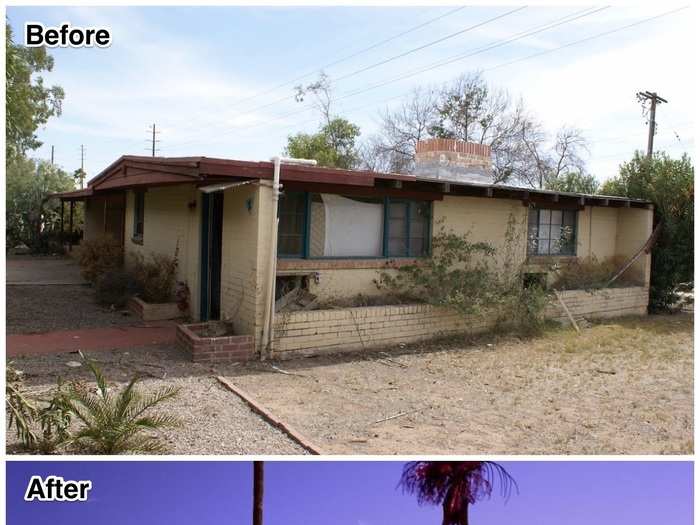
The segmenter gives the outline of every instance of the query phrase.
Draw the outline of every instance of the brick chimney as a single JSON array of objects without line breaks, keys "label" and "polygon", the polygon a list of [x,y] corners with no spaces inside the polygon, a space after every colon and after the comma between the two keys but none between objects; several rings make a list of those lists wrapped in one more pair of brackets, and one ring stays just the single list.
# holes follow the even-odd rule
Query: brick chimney
[{"label": "brick chimney", "polygon": [[485,184],[493,183],[490,145],[471,143],[455,139],[429,139],[418,142],[416,149],[414,175],[420,178],[426,178],[435,179],[447,182],[473,182]]}]

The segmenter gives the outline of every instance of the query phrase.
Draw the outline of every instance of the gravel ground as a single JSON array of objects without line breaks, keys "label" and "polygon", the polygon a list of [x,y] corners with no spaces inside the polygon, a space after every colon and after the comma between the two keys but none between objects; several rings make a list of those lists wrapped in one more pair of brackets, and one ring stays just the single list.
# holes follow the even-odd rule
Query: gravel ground
[{"label": "gravel ground", "polygon": [[6,306],[7,334],[41,333],[47,331],[132,325],[141,322],[129,312],[112,311],[95,303],[93,290],[90,286],[76,285],[14,285],[6,287]]},{"label": "gravel ground", "polygon": [[330,454],[689,454],[693,452],[693,361],[692,314],[611,320],[591,326],[578,335],[571,329],[556,329],[533,341],[494,337],[458,343],[423,345],[395,352],[315,358],[279,363],[288,374],[273,373],[259,365],[238,371],[229,380],[250,393],[276,415],[297,428]]},{"label": "gravel ground", "polygon": [[[166,346],[131,349],[127,351],[112,351],[96,352],[87,354],[97,362],[112,386],[118,388],[124,386],[134,374],[145,376],[140,387],[146,393],[167,386],[181,387],[179,395],[160,406],[157,411],[176,415],[182,424],[179,428],[165,430],[162,435],[168,454],[227,454],[231,455],[254,454],[306,454],[305,450],[250,410],[236,395],[222,387],[213,375],[233,375],[238,367],[234,365],[212,367],[189,362],[177,351]],[[91,375],[84,367],[72,368],[65,364],[78,358],[74,353],[13,359],[13,365],[24,374],[24,386],[31,396],[37,396],[51,389],[59,376],[64,380],[91,380]],[[14,431],[7,431],[7,444],[9,453],[18,450]]]}]

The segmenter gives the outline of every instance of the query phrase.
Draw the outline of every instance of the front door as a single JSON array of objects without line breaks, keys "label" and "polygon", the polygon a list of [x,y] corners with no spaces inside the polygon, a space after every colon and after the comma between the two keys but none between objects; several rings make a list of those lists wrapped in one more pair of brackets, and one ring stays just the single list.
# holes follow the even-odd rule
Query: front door
[{"label": "front door", "polygon": [[203,193],[202,200],[201,287],[200,312],[200,319],[203,321],[220,319],[221,311],[221,268],[222,246],[223,204],[223,191],[209,193]]}]

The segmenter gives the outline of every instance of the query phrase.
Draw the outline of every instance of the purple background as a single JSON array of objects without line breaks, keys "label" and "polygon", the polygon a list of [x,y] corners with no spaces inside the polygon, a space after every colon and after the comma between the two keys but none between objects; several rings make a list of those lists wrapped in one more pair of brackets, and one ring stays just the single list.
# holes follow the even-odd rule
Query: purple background
[{"label": "purple background", "polygon": [[[134,462],[77,462],[7,461],[7,516],[9,525],[49,523],[53,525],[109,524],[247,524],[251,522],[252,466],[250,462]],[[527,462],[503,462],[518,482],[521,491],[505,503],[495,492],[492,499],[477,503],[471,510],[472,525],[506,524],[559,525],[621,524],[648,525],[691,525],[693,515],[693,468],[691,462],[560,462]],[[440,508],[418,507],[413,497],[396,488],[403,462],[266,462],[265,525],[327,525],[440,524]],[[26,503],[23,497],[30,475],[54,474],[69,479],[92,479],[93,486],[88,503]]]}]

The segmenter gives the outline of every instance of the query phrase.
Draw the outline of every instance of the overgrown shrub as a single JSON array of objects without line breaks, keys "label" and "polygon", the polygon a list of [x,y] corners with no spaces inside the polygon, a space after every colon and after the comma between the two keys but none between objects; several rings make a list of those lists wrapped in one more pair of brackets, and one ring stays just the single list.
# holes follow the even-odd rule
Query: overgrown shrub
[{"label": "overgrown shrub", "polygon": [[65,253],[65,249],[63,245],[63,237],[59,231],[44,231],[39,234],[35,235],[29,247],[33,254],[42,255],[62,255]]},{"label": "overgrown shrub", "polygon": [[379,286],[385,288],[391,293],[407,300],[452,308],[466,314],[476,313],[484,307],[493,306],[496,298],[496,289],[485,284],[495,280],[492,261],[496,249],[484,242],[472,243],[467,236],[445,231],[444,227],[432,240],[432,256],[414,265],[400,266],[395,275],[385,272],[380,273]]},{"label": "overgrown shrub", "polygon": [[470,241],[468,234],[460,235],[441,229],[439,234],[434,237],[432,256],[416,264],[402,267],[394,275],[384,272],[380,274],[379,285],[390,293],[409,300],[450,308],[466,315],[491,314],[497,317],[499,325],[523,335],[534,335],[540,332],[545,325],[544,310],[549,300],[547,291],[542,287],[535,285],[525,286],[522,271],[516,265],[516,253],[519,248],[519,242],[515,235],[515,219],[511,216],[508,222],[505,244],[500,262],[496,259],[497,251],[487,243]]},{"label": "overgrown shrub", "polygon": [[123,307],[131,296],[138,294],[141,290],[140,284],[132,272],[121,268],[109,270],[99,277],[95,286],[95,293],[97,302],[102,305],[107,306],[113,306],[117,308]]},{"label": "overgrown shrub", "polygon": [[123,249],[119,243],[113,238],[109,236],[103,236],[95,239],[83,241],[80,246],[79,257],[79,263],[81,267],[81,273],[84,278],[92,283],[97,283],[99,277],[110,270],[116,269],[121,267],[123,263]]},{"label": "overgrown shrub", "polygon": [[143,395],[137,389],[138,377],[134,377],[127,386],[117,393],[109,389],[101,370],[81,353],[81,358],[92,373],[97,384],[96,393],[84,382],[59,383],[46,397],[31,399],[23,393],[21,376],[10,363],[6,368],[6,409],[8,416],[8,429],[14,428],[24,450],[45,454],[73,448],[80,452],[99,454],[117,454],[127,452],[160,452],[164,450],[164,445],[154,431],[179,424],[179,420],[173,416],[152,413],[152,409],[160,403],[177,395],[179,389],[171,387],[163,388],[149,395]]},{"label": "overgrown shrub", "polygon": [[651,264],[650,307],[655,310],[672,310],[679,301],[677,286],[682,283],[688,283],[694,281],[694,167],[689,156],[685,154],[679,159],[673,159],[663,152],[655,153],[651,159],[647,159],[642,153],[636,152],[632,160],[622,165],[618,176],[607,181],[601,189],[601,193],[650,200],[654,206],[654,225],[662,224],[659,237],[652,251]]},{"label": "overgrown shrub", "polygon": [[44,454],[54,453],[62,445],[68,441],[71,416],[64,403],[62,384],[52,391],[47,399],[30,400],[23,392],[21,376],[12,365],[8,364],[6,368],[6,409],[8,416],[8,429],[15,427],[16,434],[24,450]]},{"label": "overgrown shrub", "polygon": [[129,266],[133,275],[138,283],[141,291],[141,295],[144,301],[152,303],[164,303],[173,301],[175,297],[175,289],[178,264],[177,249],[175,255],[171,257],[161,254],[152,253],[147,259],[141,254],[135,254]]},{"label": "overgrown shrub", "polygon": [[[610,257],[600,261],[595,256],[582,259],[575,259],[560,266],[556,272],[556,278],[552,286],[556,290],[569,290],[582,289],[587,290],[603,288],[623,265],[626,261],[624,257]],[[610,285],[614,287],[638,285],[633,279],[624,273]]]}]

